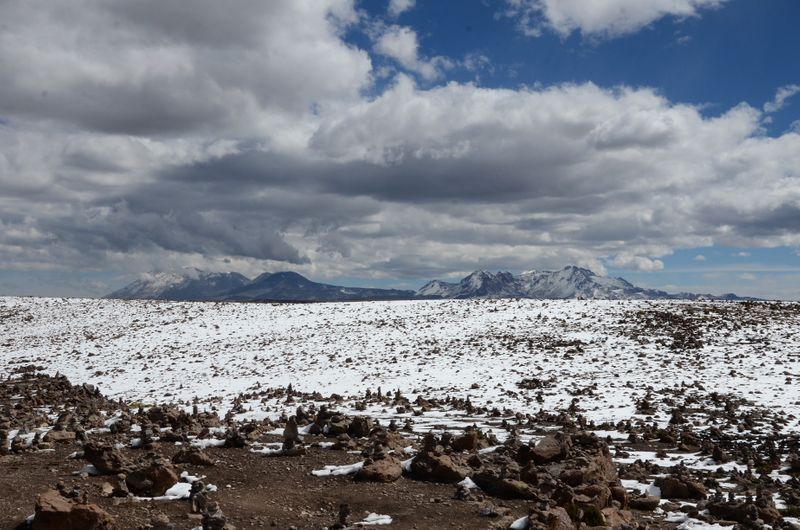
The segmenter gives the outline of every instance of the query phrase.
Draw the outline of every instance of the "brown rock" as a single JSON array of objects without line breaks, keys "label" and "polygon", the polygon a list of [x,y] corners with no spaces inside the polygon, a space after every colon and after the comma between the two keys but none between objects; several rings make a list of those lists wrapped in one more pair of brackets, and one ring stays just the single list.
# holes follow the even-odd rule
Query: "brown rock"
[{"label": "brown rock", "polygon": [[755,504],[742,502],[719,502],[715,503],[709,503],[707,507],[710,513],[717,518],[729,521],[735,521],[741,523],[750,523],[759,518],[768,524],[778,521],[781,517],[781,513],[772,506],[757,507]]},{"label": "brown rock", "polygon": [[497,497],[508,499],[533,499],[537,498],[535,490],[527,483],[516,479],[499,477],[496,473],[491,470],[487,470],[473,475],[472,480],[485,492]]},{"label": "brown rock", "polygon": [[560,460],[567,456],[570,446],[569,437],[560,432],[553,435],[546,436],[535,445],[532,451],[532,457],[536,464],[541,465]]},{"label": "brown rock", "polygon": [[609,505],[611,498],[611,491],[607,486],[599,484],[595,484],[593,485],[584,485],[574,490],[576,498],[581,497],[583,498],[582,504],[590,504],[600,509],[607,507]]},{"label": "brown rock", "polygon": [[90,442],[84,445],[84,458],[97,468],[98,472],[102,474],[116,474],[122,472],[129,462],[122,454],[119,450],[107,445],[95,442]]},{"label": "brown rock", "polygon": [[399,460],[390,456],[377,460],[369,461],[360,469],[355,478],[362,481],[386,483],[393,482],[400,478],[403,472],[401,464]]},{"label": "brown rock", "polygon": [[347,434],[354,438],[360,438],[369,436],[370,433],[374,426],[372,418],[359,416],[354,418],[349,425]]},{"label": "brown rock", "polygon": [[463,435],[456,438],[450,443],[453,450],[458,452],[465,451],[474,451],[486,445],[485,443],[482,444],[477,432],[473,430],[471,430],[464,433]]},{"label": "brown rock", "polygon": [[602,514],[605,521],[606,526],[612,528],[621,528],[630,525],[634,520],[633,514],[628,511],[622,510],[612,507],[607,507],[602,510]]},{"label": "brown rock", "polygon": [[172,465],[167,461],[163,459],[153,460],[150,464],[138,468],[127,476],[126,483],[130,491],[138,495],[153,497],[163,495],[167,490],[178,482],[178,477],[174,471]]},{"label": "brown rock", "polygon": [[653,496],[644,496],[642,497],[630,498],[629,503],[630,508],[637,510],[644,511],[653,511],[659,506],[660,502],[660,498]]},{"label": "brown rock", "polygon": [[417,479],[426,481],[446,483],[454,483],[463,480],[467,475],[467,470],[457,464],[447,455],[439,455],[432,453],[420,453],[411,461],[411,475]]},{"label": "brown rock", "polygon": [[610,489],[613,500],[619,502],[622,508],[626,508],[628,505],[628,495],[627,491],[624,487],[620,486],[611,486]]},{"label": "brown rock", "polygon": [[705,499],[707,493],[705,487],[701,484],[684,478],[672,476],[656,478],[655,485],[661,489],[662,497],[672,499]]},{"label": "brown rock", "polygon": [[172,458],[172,462],[176,464],[182,463],[200,466],[215,466],[214,461],[201,449],[197,447],[193,447],[189,448],[184,448],[178,451]]},{"label": "brown rock", "polygon": [[32,530],[107,530],[113,528],[113,521],[110,515],[94,504],[77,504],[62,496],[57,490],[50,490],[38,496],[35,507],[35,514],[32,526]]},{"label": "brown rock", "polygon": [[43,436],[42,440],[46,442],[60,443],[64,443],[74,441],[76,438],[76,433],[72,431],[60,430],[58,431],[54,430],[50,430]]},{"label": "brown rock", "polygon": [[561,507],[557,507],[551,509],[546,512],[546,518],[547,524],[546,528],[549,530],[574,530],[575,526],[569,515],[565,509]]}]

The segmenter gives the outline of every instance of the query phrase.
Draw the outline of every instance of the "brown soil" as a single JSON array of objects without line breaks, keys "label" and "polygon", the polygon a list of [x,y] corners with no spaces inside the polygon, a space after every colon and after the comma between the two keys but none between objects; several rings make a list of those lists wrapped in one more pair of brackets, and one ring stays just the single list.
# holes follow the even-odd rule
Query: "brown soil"
[{"label": "brown soil", "polygon": [[[321,529],[336,522],[340,503],[349,503],[352,514],[349,521],[357,522],[371,512],[392,515],[392,529],[429,528],[488,528],[494,519],[479,516],[479,509],[486,502],[492,502],[499,510],[520,517],[528,513],[524,501],[505,501],[497,499],[468,502],[453,499],[455,486],[422,482],[403,477],[393,484],[357,483],[350,477],[315,477],[310,472],[326,465],[356,463],[362,456],[334,450],[310,448],[307,455],[300,457],[266,457],[241,449],[210,448],[205,451],[218,462],[215,467],[176,466],[195,475],[207,475],[206,483],[218,485],[218,491],[208,496],[218,503],[231,523],[240,529],[273,528]],[[166,514],[179,530],[200,526],[199,520],[190,515],[188,501],[134,502],[126,499],[119,503],[101,496],[101,485],[107,477],[76,477],[71,474],[85,464],[84,460],[67,459],[68,454],[80,448],[74,443],[56,447],[56,452],[42,452],[0,457],[0,529],[14,528],[33,512],[36,495],[62,481],[70,490],[74,484],[88,494],[89,502],[97,503],[115,517],[118,529],[136,529],[148,524],[157,513]],[[175,450],[168,445],[161,444],[158,451],[168,456]],[[124,450],[127,455],[140,454],[141,450]]]}]

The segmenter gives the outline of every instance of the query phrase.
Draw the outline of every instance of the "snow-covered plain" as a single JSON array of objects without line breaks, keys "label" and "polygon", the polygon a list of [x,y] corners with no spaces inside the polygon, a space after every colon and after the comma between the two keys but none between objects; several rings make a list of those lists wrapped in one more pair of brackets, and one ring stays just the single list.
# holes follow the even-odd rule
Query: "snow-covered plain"
[{"label": "snow-covered plain", "polygon": [[[146,403],[175,401],[186,404],[196,397],[225,411],[232,398],[248,389],[293,386],[294,390],[355,397],[379,387],[385,392],[400,389],[405,397],[468,397],[473,404],[525,412],[566,409],[577,395],[583,415],[596,422],[625,420],[635,415],[635,400],[643,397],[648,389],[680,388],[683,393],[698,389],[738,395],[763,406],[800,417],[800,320],[797,312],[777,312],[757,303],[748,309],[730,302],[634,301],[447,300],[312,304],[173,303],[169,302],[29,298],[0,298],[0,376],[7,376],[21,366],[32,364],[67,375],[73,382],[95,384],[108,396]],[[690,315],[702,329],[704,346],[699,349],[670,349],[657,330],[642,334],[635,316],[638,311],[658,311]],[[544,383],[543,388],[522,388],[517,383],[533,378]],[[667,410],[659,410],[654,420],[665,423],[670,417]],[[719,311],[730,311],[732,315],[747,315],[748,319],[718,317]],[[796,419],[787,428],[798,429]]]}]

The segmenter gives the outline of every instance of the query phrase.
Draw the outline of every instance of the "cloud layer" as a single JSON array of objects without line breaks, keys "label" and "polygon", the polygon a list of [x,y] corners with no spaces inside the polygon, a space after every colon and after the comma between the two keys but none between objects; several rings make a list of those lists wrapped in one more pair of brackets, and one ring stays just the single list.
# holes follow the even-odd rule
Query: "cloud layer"
[{"label": "cloud layer", "polygon": [[[572,262],[602,271],[606,265],[644,271],[663,269],[662,257],[675,250],[717,244],[744,247],[800,245],[800,135],[789,131],[776,139],[763,134],[764,111],[743,104],[710,117],[696,107],[671,102],[651,88],[601,87],[590,83],[499,89],[453,82],[427,88],[401,73],[378,90],[370,53],[345,41],[347,30],[366,22],[350,0],[239,1],[236,7],[201,0],[189,12],[176,1],[107,2],[81,0],[67,9],[49,1],[9,1],[0,6],[0,208],[0,268],[139,271],[188,265],[246,272],[292,268],[318,277],[426,278],[464,272],[478,267],[515,269],[559,267]],[[715,1],[619,1],[579,16],[581,2],[528,2],[556,31],[626,32],[666,15],[692,16]],[[389,56],[425,80],[435,79],[441,71],[420,53],[413,29],[386,24],[373,52]],[[625,24],[611,15],[627,12]]]}]

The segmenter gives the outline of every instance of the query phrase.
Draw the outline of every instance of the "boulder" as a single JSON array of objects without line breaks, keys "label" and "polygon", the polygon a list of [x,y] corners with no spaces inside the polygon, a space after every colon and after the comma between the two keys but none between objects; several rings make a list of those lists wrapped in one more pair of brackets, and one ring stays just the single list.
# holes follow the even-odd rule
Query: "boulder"
[{"label": "boulder", "polygon": [[134,494],[151,497],[162,496],[167,490],[178,482],[178,477],[169,461],[162,459],[157,459],[146,465],[141,466],[131,473],[128,474],[126,480],[127,486]]},{"label": "boulder", "polygon": [[661,499],[657,497],[653,496],[645,496],[641,497],[631,498],[628,503],[631,509],[643,511],[654,511],[659,505]]},{"label": "boulder", "polygon": [[567,456],[570,446],[570,438],[562,433],[546,436],[537,443],[533,448],[531,452],[531,457],[537,465],[542,465],[561,460]]},{"label": "boulder", "polygon": [[768,524],[772,524],[781,518],[780,512],[773,507],[769,506],[760,507],[753,503],[739,502],[714,502],[707,505],[710,514],[717,518],[729,521],[733,521],[741,523],[751,523],[757,519],[761,519]]},{"label": "boulder", "polygon": [[75,441],[76,437],[76,433],[74,431],[58,430],[50,430],[43,436],[42,440],[46,442],[61,443],[65,443]]},{"label": "boulder", "polygon": [[348,428],[347,434],[354,438],[368,437],[371,431],[374,426],[372,418],[359,416],[354,418],[353,418]]},{"label": "boulder", "polygon": [[656,478],[655,485],[659,487],[663,498],[674,499],[694,499],[701,500],[706,498],[707,492],[705,487],[701,484],[682,477],[670,476],[666,477]]},{"label": "boulder", "polygon": [[478,434],[475,430],[470,430],[452,440],[450,444],[451,448],[457,452],[468,451],[475,451],[478,447]]},{"label": "boulder", "polygon": [[467,475],[467,470],[454,462],[449,455],[430,453],[420,453],[411,461],[411,477],[421,480],[433,482],[448,483],[454,483],[463,480]]},{"label": "boulder", "polygon": [[97,468],[98,472],[102,474],[117,474],[123,471],[130,463],[119,450],[110,446],[96,442],[90,442],[84,445],[84,458]]},{"label": "boulder", "polygon": [[544,515],[547,530],[575,530],[575,525],[565,509],[561,507],[556,507],[548,510]]},{"label": "boulder", "polygon": [[38,496],[35,506],[35,512],[32,526],[32,530],[107,530],[113,528],[113,520],[110,515],[95,504],[78,504],[71,500],[64,497],[56,490],[50,490]]},{"label": "boulder", "polygon": [[484,470],[472,476],[472,480],[484,491],[489,494],[500,498],[511,499],[533,499],[537,498],[536,492],[528,483],[511,478],[500,477],[493,470]]},{"label": "boulder", "polygon": [[393,482],[400,478],[403,472],[401,464],[399,460],[391,456],[387,456],[381,459],[371,460],[367,460],[362,468],[360,469],[355,478],[363,481],[385,483]]},{"label": "boulder", "polygon": [[189,464],[199,466],[214,466],[214,462],[202,449],[195,447],[185,448],[178,451],[172,458],[172,462],[176,464]]}]

